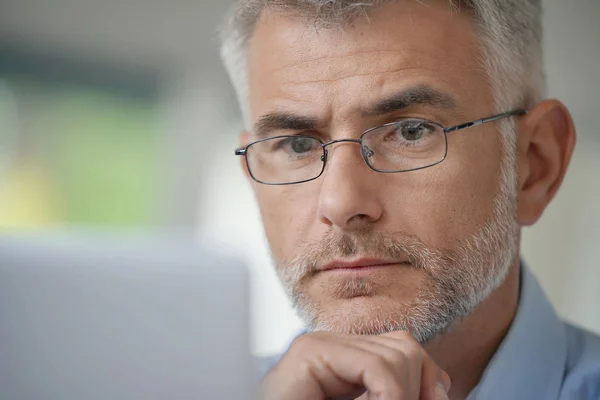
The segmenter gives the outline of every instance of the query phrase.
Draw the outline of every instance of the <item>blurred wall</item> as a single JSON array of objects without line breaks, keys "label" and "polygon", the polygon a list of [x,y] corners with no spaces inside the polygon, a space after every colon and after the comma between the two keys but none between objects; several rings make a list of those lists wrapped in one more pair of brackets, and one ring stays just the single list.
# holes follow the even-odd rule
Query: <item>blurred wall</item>
[{"label": "blurred wall", "polygon": [[[160,92],[157,102],[162,129],[162,150],[158,156],[162,164],[161,189],[157,195],[162,197],[161,225],[196,231],[247,258],[253,272],[253,343],[256,353],[264,354],[280,351],[300,327],[278,283],[271,265],[253,195],[239,168],[239,159],[233,156],[241,123],[233,94],[218,58],[215,25],[229,3],[221,0],[205,0],[193,2],[182,0],[0,0],[0,50],[10,48],[32,54],[50,54],[56,57],[140,72],[151,70],[157,76]],[[561,316],[600,333],[600,246],[596,245],[600,238],[600,152],[600,80],[598,76],[600,61],[600,3],[596,0],[544,0],[546,57],[550,96],[562,99],[573,112],[579,135],[579,140],[570,170],[561,190],[537,226],[524,230],[523,255],[540,279]]]}]

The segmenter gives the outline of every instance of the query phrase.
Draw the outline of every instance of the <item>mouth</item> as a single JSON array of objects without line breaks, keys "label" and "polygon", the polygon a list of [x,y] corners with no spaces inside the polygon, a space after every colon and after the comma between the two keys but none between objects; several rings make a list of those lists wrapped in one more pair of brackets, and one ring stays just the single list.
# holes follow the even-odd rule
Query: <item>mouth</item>
[{"label": "mouth", "polygon": [[403,265],[411,265],[407,260],[394,260],[386,259],[366,258],[362,258],[353,261],[341,260],[335,260],[324,265],[319,269],[324,272],[335,272],[339,273],[348,272],[364,272]]}]

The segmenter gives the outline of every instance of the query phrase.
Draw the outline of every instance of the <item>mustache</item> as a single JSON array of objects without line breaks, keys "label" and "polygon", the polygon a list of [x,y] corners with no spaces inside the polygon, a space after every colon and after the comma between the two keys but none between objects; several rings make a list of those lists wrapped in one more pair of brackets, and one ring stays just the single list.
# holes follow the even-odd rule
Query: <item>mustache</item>
[{"label": "mustache", "polygon": [[413,268],[427,270],[434,259],[438,265],[453,261],[448,257],[449,252],[441,252],[436,249],[431,249],[416,236],[402,232],[358,232],[350,234],[337,232],[329,230],[321,240],[303,244],[294,258],[287,263],[287,275],[293,275],[296,281],[307,275],[313,275],[319,271],[321,265],[338,258],[351,258],[359,256],[390,259],[408,261]]}]

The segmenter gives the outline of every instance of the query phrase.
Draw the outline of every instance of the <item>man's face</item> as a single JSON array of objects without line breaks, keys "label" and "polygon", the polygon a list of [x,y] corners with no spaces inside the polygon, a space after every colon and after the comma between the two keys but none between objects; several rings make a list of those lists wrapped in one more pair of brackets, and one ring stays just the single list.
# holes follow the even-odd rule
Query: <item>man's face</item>
[{"label": "man's face", "polygon": [[[498,124],[490,124],[449,134],[447,159],[432,168],[402,173],[378,173],[366,166],[357,143],[340,143],[330,146],[326,168],[322,176],[310,182],[285,186],[253,185],[276,266],[297,308],[311,328],[360,333],[375,333],[393,329],[410,329],[423,341],[445,329],[453,319],[468,312],[501,281],[515,252],[514,192],[509,182],[502,182],[503,152]],[[249,56],[249,97],[252,122],[271,114],[286,114],[313,121],[314,125],[300,129],[293,124],[266,132],[267,136],[303,134],[319,137],[324,141],[358,138],[364,130],[408,117],[425,119],[449,126],[494,114],[493,101],[485,73],[481,70],[474,27],[468,15],[451,12],[446,1],[415,2],[390,3],[339,28],[315,28],[308,19],[277,12],[264,12],[253,36]],[[378,113],[364,113],[383,101],[416,87],[427,87],[452,98],[453,108],[444,102],[390,106]],[[347,262],[384,266],[323,270]],[[251,135],[244,140],[251,141],[260,138]]]}]

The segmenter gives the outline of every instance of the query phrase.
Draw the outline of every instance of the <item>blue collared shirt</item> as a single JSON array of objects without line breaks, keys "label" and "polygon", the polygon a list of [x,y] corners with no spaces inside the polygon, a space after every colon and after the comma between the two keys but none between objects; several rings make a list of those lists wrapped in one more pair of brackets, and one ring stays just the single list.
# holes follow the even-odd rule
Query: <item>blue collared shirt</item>
[{"label": "blue collared shirt", "polygon": [[527,267],[521,267],[521,290],[517,314],[506,337],[488,365],[478,385],[466,400],[522,400],[600,400],[600,338],[559,320],[554,310],[534,276]]},{"label": "blue collared shirt", "polygon": [[[600,400],[600,337],[584,331],[560,320],[531,271],[526,267],[521,267],[521,288],[518,309],[510,329],[499,348],[488,365],[477,387],[472,391],[466,400]],[[275,364],[277,357],[264,364],[263,373]]]}]

